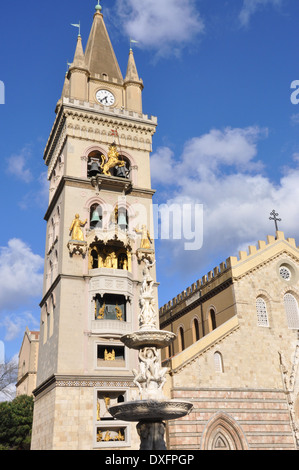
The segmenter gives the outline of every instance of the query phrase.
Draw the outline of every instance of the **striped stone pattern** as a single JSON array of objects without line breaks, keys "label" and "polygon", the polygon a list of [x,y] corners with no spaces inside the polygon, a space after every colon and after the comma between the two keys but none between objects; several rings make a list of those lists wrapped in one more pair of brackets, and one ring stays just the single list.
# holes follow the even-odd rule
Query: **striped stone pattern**
[{"label": "striped stone pattern", "polygon": [[168,444],[170,450],[208,450],[203,447],[203,434],[207,429],[211,420],[219,413],[223,413],[236,423],[242,432],[248,450],[295,450],[296,448],[290,419],[290,415],[285,395],[282,390],[243,390],[229,389],[225,390],[201,389],[193,389],[173,390],[173,398],[191,401],[194,407],[191,413],[182,419],[168,422]]}]

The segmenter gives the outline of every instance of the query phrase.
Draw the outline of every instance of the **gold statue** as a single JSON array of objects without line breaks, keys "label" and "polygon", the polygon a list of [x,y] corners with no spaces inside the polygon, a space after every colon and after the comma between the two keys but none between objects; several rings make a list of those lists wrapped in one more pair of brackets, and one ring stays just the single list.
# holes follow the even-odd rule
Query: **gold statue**
[{"label": "gold statue", "polygon": [[111,400],[109,396],[108,397],[104,397],[105,407],[106,405],[106,407],[107,412],[110,405],[110,402]]},{"label": "gold statue", "polygon": [[103,437],[102,432],[99,430],[97,434],[97,442],[101,442]]},{"label": "gold statue", "polygon": [[100,415],[100,403],[98,400],[97,405],[97,421],[100,421],[101,420]]},{"label": "gold statue", "polygon": [[104,438],[104,441],[110,441],[111,439],[111,435],[109,431],[107,431]]},{"label": "gold statue", "polygon": [[120,429],[117,436],[115,439],[115,440],[120,441],[124,441],[125,439],[124,435],[120,432],[122,431]]},{"label": "gold statue", "polygon": [[142,225],[142,226],[141,230],[137,228],[134,229],[136,233],[140,233],[141,235],[141,243],[140,248],[146,249],[150,249],[151,247],[152,239],[151,239],[149,231],[147,229],[146,225]]},{"label": "gold statue", "polygon": [[104,360],[107,361],[115,361],[115,350],[111,350],[113,351],[110,353],[108,353],[107,348],[104,353]]},{"label": "gold statue", "polygon": [[116,314],[116,316],[119,321],[123,321],[123,317],[122,319],[123,314],[122,310],[118,305],[118,303],[115,308]]},{"label": "gold statue", "polygon": [[111,176],[110,171],[110,170],[116,166],[122,167],[126,165],[124,161],[119,159],[119,154],[117,151],[116,144],[114,143],[110,145],[108,153],[108,160],[109,161],[105,162],[105,157],[101,154],[102,162],[100,166],[104,175]]},{"label": "gold statue", "polygon": [[75,218],[72,223],[70,229],[71,235],[71,239],[73,240],[80,241],[84,241],[84,236],[81,227],[85,226],[86,222],[87,224],[87,220],[86,218],[85,222],[80,221],[80,217],[78,213],[77,215],[76,213]]},{"label": "gold statue", "polygon": [[[105,310],[106,306],[105,302],[102,307],[99,310],[99,311],[98,315],[96,310],[96,319],[100,319],[98,320],[104,319]],[[95,308],[97,309],[97,303]]]}]

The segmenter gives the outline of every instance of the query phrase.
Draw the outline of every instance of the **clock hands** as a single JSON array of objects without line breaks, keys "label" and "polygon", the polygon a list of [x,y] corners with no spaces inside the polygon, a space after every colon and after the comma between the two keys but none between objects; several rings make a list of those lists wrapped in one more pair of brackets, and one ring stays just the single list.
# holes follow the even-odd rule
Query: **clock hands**
[{"label": "clock hands", "polygon": [[104,98],[100,99],[100,102],[103,103],[104,101],[105,99],[107,104],[107,101],[108,97],[106,95]]}]

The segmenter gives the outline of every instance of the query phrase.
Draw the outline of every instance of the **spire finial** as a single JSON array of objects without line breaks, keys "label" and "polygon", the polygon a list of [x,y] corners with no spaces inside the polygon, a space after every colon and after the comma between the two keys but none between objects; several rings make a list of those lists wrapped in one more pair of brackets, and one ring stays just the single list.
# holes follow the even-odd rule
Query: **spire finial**
[{"label": "spire finial", "polygon": [[100,4],[100,0],[98,0],[98,3],[95,7],[96,12],[97,12],[101,13],[102,9],[102,6]]}]

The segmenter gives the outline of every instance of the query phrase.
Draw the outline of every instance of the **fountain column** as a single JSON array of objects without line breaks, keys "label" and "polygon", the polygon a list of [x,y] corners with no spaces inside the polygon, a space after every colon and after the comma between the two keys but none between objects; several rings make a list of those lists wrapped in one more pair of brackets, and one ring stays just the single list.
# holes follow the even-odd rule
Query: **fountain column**
[{"label": "fountain column", "polygon": [[116,418],[124,421],[137,422],[137,430],[140,437],[140,450],[167,450],[164,437],[166,421],[180,418],[190,413],[193,407],[191,403],[178,400],[169,400],[163,393],[163,387],[166,381],[166,374],[169,369],[161,367],[159,350],[172,343],[176,337],[174,333],[157,329],[157,315],[153,291],[154,282],[150,274],[150,270],[156,262],[152,263],[144,256],[142,260],[144,266],[142,283],[140,293],[139,331],[123,336],[120,340],[130,349],[134,349],[138,351],[139,368],[132,371],[134,375],[134,382],[139,392],[139,399],[129,402],[125,402],[109,408],[111,415]]}]

